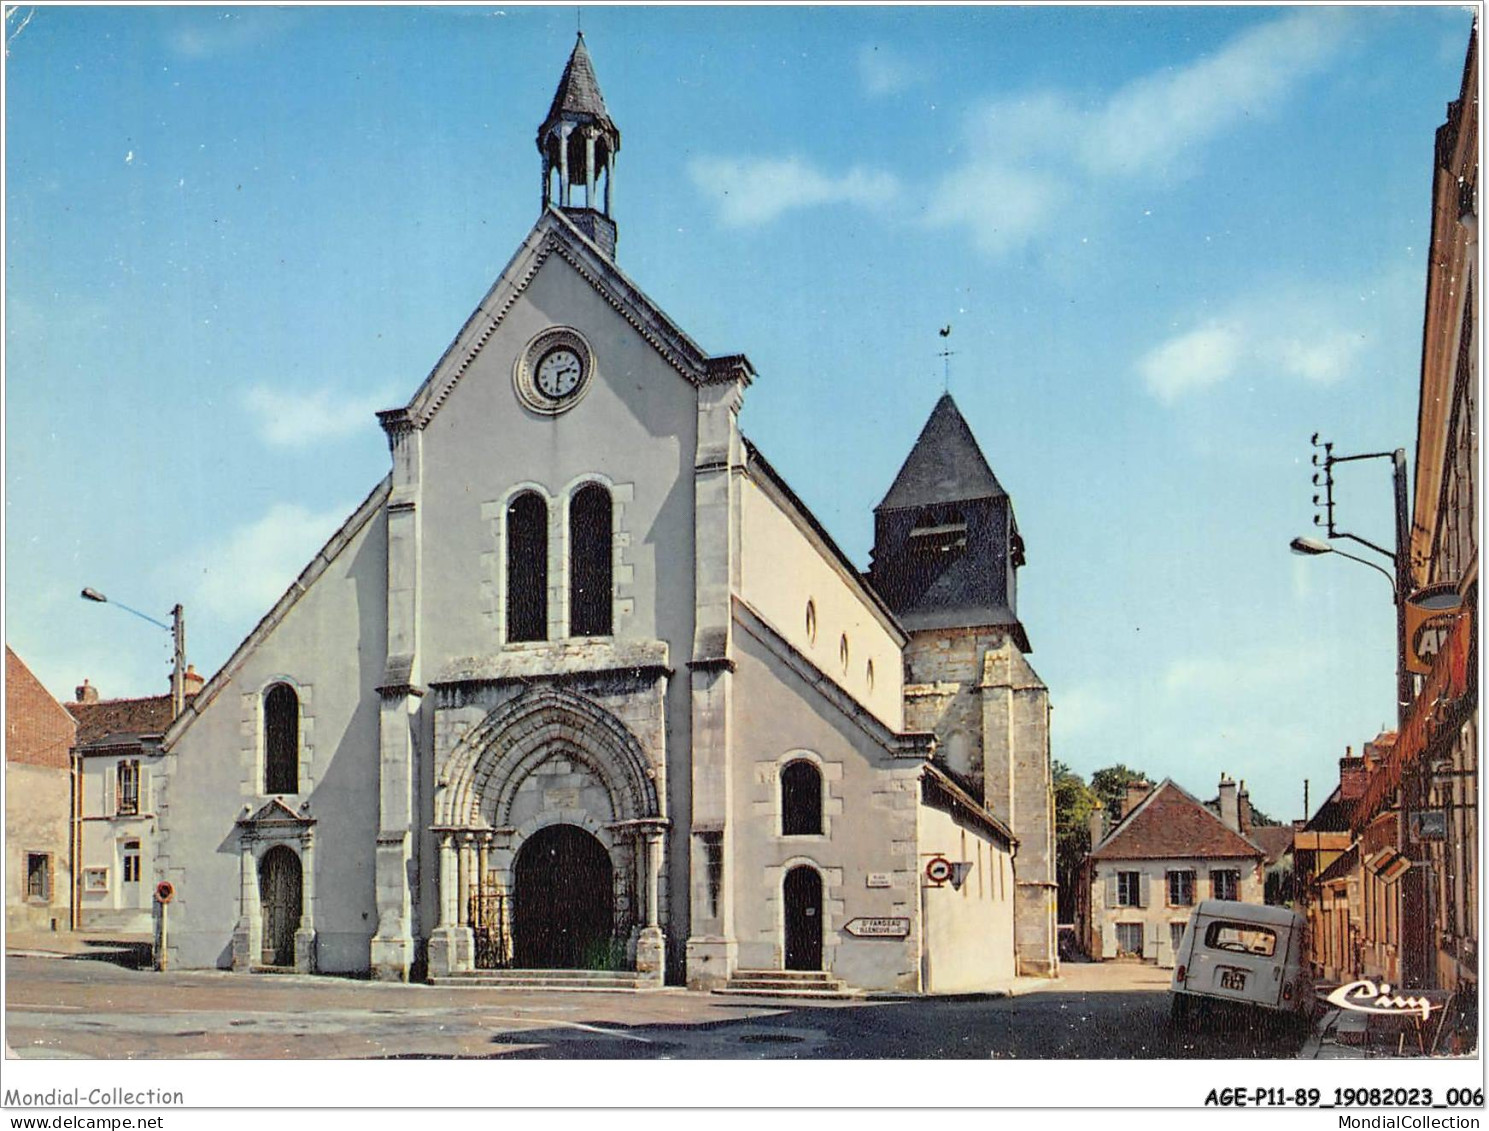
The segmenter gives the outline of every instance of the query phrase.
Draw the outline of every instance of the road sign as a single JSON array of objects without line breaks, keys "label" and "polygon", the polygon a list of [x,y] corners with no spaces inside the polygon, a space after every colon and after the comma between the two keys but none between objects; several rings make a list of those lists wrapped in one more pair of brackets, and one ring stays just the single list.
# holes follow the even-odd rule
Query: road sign
[{"label": "road sign", "polygon": [[943,884],[953,877],[953,866],[950,861],[943,857],[938,856],[933,858],[926,864],[925,873],[927,879],[936,884]]},{"label": "road sign", "polygon": [[161,881],[156,887],[155,892],[155,896],[158,902],[165,904],[170,903],[174,897],[174,888],[170,881]]},{"label": "road sign", "polygon": [[852,936],[862,938],[906,938],[910,930],[910,921],[908,917],[859,917],[851,920],[844,926],[844,930]]}]

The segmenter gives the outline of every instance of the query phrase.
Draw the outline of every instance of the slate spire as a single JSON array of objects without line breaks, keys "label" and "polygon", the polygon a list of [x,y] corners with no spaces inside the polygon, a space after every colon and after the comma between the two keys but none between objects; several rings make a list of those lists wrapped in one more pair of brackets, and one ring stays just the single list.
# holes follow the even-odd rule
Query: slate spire
[{"label": "slate spire", "polygon": [[969,427],[950,394],[946,392],[939,400],[890,489],[875,511],[888,510],[981,498],[1006,497],[1006,493],[989,466]]},{"label": "slate spire", "polygon": [[869,574],[872,583],[909,632],[986,627],[1006,630],[1022,652],[1031,650],[1016,611],[1016,570],[1024,564],[1024,548],[1013,513],[1012,502],[991,469],[967,423],[949,393],[940,398],[885,497],[875,510],[875,541]]},{"label": "slate spire", "polygon": [[617,233],[612,211],[615,159],[620,147],[620,133],[606,107],[582,32],[579,33],[546,115],[537,132],[536,142],[542,158],[542,205],[560,210],[609,257],[614,257]]}]

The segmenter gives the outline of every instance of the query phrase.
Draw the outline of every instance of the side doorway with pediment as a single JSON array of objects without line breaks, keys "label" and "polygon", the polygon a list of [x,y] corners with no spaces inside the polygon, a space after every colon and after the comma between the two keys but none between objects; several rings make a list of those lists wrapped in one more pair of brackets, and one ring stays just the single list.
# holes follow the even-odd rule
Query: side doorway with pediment
[{"label": "side doorway with pediment", "polygon": [[316,972],[316,943],[314,878],[315,820],[308,814],[308,803],[297,813],[277,797],[237,821],[238,848],[240,855],[240,915],[232,937],[232,966],[235,971],[284,970],[308,973]]}]

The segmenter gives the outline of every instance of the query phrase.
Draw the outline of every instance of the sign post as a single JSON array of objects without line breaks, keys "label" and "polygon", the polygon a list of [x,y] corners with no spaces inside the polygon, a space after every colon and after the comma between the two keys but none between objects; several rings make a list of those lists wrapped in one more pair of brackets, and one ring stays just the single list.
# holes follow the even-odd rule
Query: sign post
[{"label": "sign post", "polygon": [[166,972],[168,961],[167,955],[168,937],[168,907],[174,896],[174,886],[168,881],[162,881],[155,887],[155,920],[153,966],[157,972]]}]

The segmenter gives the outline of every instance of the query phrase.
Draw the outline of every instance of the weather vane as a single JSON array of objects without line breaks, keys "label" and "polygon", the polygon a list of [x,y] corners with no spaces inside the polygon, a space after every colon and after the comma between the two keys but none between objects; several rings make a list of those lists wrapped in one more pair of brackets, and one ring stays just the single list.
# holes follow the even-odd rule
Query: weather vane
[{"label": "weather vane", "polygon": [[[955,353],[949,349],[949,342],[944,342],[942,351],[937,355],[943,359],[943,391],[949,394],[949,360]],[[949,339],[952,327],[949,323],[937,332],[942,339]]]}]

